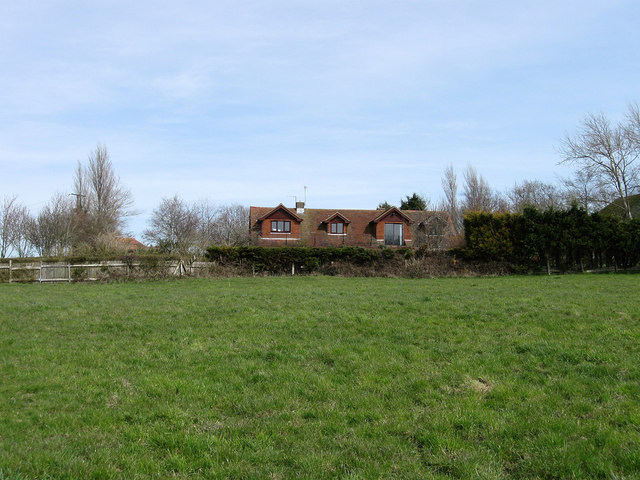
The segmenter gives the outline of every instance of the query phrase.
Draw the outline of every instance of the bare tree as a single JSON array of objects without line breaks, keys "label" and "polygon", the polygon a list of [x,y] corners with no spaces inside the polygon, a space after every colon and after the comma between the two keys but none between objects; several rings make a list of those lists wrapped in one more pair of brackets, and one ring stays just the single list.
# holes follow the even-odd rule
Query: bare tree
[{"label": "bare tree", "polygon": [[493,191],[486,180],[480,175],[477,172],[473,166],[468,165],[464,173],[464,178],[465,182],[463,192],[463,200],[461,209],[463,213],[472,212],[491,212],[506,209],[499,195]]},{"label": "bare tree", "polygon": [[462,231],[462,218],[458,203],[458,190],[457,177],[453,167],[453,165],[449,165],[445,170],[441,183],[445,196],[442,209],[448,212],[452,221],[456,233]]},{"label": "bare tree", "polygon": [[201,200],[190,206],[180,199],[177,194],[173,197],[163,199],[158,208],[153,211],[149,224],[149,228],[144,232],[144,237],[147,241],[164,250],[170,252],[197,254],[202,254],[206,248],[214,244],[235,245],[247,244],[250,238],[249,233],[249,208],[236,204],[216,206],[208,200]]},{"label": "bare tree", "polygon": [[34,250],[41,256],[58,256],[68,254],[71,249],[74,229],[77,217],[72,200],[68,195],[63,195],[58,193],[43,207],[35,219],[32,219],[27,230],[29,241]]},{"label": "bare tree", "polygon": [[192,209],[198,219],[198,245],[199,251],[202,252],[208,247],[214,244],[223,245],[241,245],[249,243],[250,238],[249,231],[249,208],[238,204],[229,204],[216,206],[208,200],[202,200],[195,203]]},{"label": "bare tree", "polygon": [[32,252],[32,248],[29,236],[29,230],[34,220],[28,211],[26,207],[22,207],[17,217],[16,228],[17,230],[12,242],[13,249],[18,256],[22,258],[27,256]]},{"label": "bare tree", "polygon": [[234,245],[248,244],[250,238],[249,231],[249,208],[238,204],[230,204],[219,207],[216,217],[217,234],[215,239],[217,244]]},{"label": "bare tree", "polygon": [[554,185],[537,180],[525,181],[516,185],[506,194],[509,200],[509,206],[512,211],[521,212],[525,207],[530,206],[543,211],[549,208],[558,208],[563,207],[565,203],[562,192]]},{"label": "bare tree", "polygon": [[197,235],[198,220],[197,216],[192,209],[179,198],[177,194],[170,198],[163,198],[158,206],[153,212],[149,222],[149,228],[144,232],[143,236],[148,242],[164,251],[171,253],[179,253],[183,254],[194,253],[194,247],[196,243]]},{"label": "bare tree", "polygon": [[0,206],[0,258],[6,258],[6,256],[9,251],[14,230],[14,217],[13,213],[14,205],[17,201],[17,195],[12,196],[6,196],[4,197]]},{"label": "bare tree", "polygon": [[76,202],[77,243],[84,243],[94,246],[100,237],[113,236],[121,232],[127,217],[136,213],[132,210],[133,202],[131,192],[120,184],[120,179],[115,174],[106,146],[98,144],[94,151],[89,154],[86,167],[79,164],[75,174],[74,183]]},{"label": "bare tree", "polygon": [[616,194],[597,176],[591,171],[587,170],[575,170],[572,177],[563,179],[562,182],[564,188],[565,204],[568,205],[575,202],[588,213],[600,210],[615,200]]},{"label": "bare tree", "polygon": [[559,151],[564,158],[560,163],[569,163],[577,166],[579,170],[589,173],[610,187],[621,200],[621,204],[626,218],[632,218],[632,212],[629,197],[638,187],[640,175],[637,160],[640,155],[640,113],[637,105],[630,105],[625,121],[612,126],[608,118],[602,113],[597,115],[590,114],[582,122],[575,136],[568,136],[562,141]]},{"label": "bare tree", "polygon": [[[628,106],[628,111],[626,117],[627,122],[625,132],[630,141],[636,146],[636,161],[638,156],[640,156],[640,105],[637,103],[633,103]],[[632,193],[640,191],[640,166],[637,161],[632,168],[632,174],[630,177],[630,184],[629,186]]]},{"label": "bare tree", "polygon": [[197,231],[196,246],[198,253],[202,254],[206,248],[216,243],[216,240],[218,232],[217,223],[218,207],[209,200],[207,199],[202,199],[194,203],[192,210],[197,219]]},{"label": "bare tree", "polygon": [[0,205],[0,258],[6,258],[7,254],[12,252],[20,238],[25,233],[21,230],[24,225],[24,219],[28,214],[26,207],[18,202],[17,195],[12,196],[5,196]]}]

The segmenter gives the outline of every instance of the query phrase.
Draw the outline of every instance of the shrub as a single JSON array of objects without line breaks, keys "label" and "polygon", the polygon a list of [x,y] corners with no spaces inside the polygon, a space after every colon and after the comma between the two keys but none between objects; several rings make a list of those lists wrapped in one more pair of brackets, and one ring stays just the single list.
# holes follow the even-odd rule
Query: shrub
[{"label": "shrub", "polygon": [[385,249],[383,250],[382,251],[382,256],[383,258],[388,260],[394,258],[395,256],[395,250],[393,249]]},{"label": "shrub", "polygon": [[415,254],[414,250],[411,248],[404,248],[398,250],[398,253],[401,253],[403,257],[404,258],[408,260],[414,258]]},{"label": "shrub", "polygon": [[88,275],[87,276],[87,272],[86,268],[78,267],[72,269],[71,276],[74,281],[82,281],[86,279]]}]

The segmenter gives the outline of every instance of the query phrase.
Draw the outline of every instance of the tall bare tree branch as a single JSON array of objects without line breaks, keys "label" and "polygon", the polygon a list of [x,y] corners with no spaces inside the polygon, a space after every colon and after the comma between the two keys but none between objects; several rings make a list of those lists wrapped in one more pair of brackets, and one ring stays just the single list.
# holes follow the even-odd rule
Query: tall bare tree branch
[{"label": "tall bare tree branch", "polygon": [[443,207],[449,214],[453,223],[455,233],[459,233],[462,229],[462,219],[458,203],[458,190],[457,177],[453,167],[453,165],[449,165],[445,170],[444,174],[441,180],[441,183],[445,196]]},{"label": "tall bare tree branch", "polygon": [[76,245],[84,243],[95,248],[99,242],[99,239],[120,234],[124,226],[127,217],[136,213],[132,210],[133,200],[130,190],[121,185],[120,180],[116,175],[106,146],[98,144],[88,157],[88,162],[86,166],[78,165],[74,180],[76,203],[77,226],[76,231]]},{"label": "tall bare tree branch", "polygon": [[486,180],[482,176],[477,173],[476,169],[472,166],[468,165],[464,173],[464,178],[465,182],[463,192],[463,201],[461,209],[463,213],[472,212],[491,212],[504,209],[505,207],[504,203],[498,194],[494,192]]},{"label": "tall bare tree branch", "polygon": [[0,258],[6,258],[8,254],[12,252],[18,242],[20,242],[20,238],[23,234],[22,228],[25,218],[28,214],[26,207],[19,203],[17,195],[3,197],[0,207]]},{"label": "tall bare tree branch", "polygon": [[605,184],[609,185],[621,200],[625,218],[632,218],[631,205],[629,201],[629,196],[638,189],[639,172],[637,159],[640,155],[640,116],[637,105],[630,105],[625,121],[612,126],[608,118],[603,114],[589,114],[581,123],[576,134],[565,138],[560,145],[559,151],[564,158],[560,163],[569,163],[575,165],[580,170],[599,179]]}]

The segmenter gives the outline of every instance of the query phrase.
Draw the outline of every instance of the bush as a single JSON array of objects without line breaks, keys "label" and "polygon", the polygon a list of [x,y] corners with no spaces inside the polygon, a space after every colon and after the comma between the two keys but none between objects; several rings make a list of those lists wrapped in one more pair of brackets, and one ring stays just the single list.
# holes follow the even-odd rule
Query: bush
[{"label": "bush", "polygon": [[86,268],[78,267],[73,269],[72,268],[71,276],[74,281],[82,281],[86,279],[88,275],[87,272]]},{"label": "bush", "polygon": [[385,249],[383,250],[382,251],[382,256],[383,258],[388,260],[394,258],[395,256],[395,250],[393,249]]},{"label": "bush", "polygon": [[144,273],[148,274],[153,271],[157,270],[159,262],[158,256],[152,255],[144,256],[139,259],[140,268]]},{"label": "bush", "polygon": [[398,253],[402,255],[404,259],[408,260],[414,258],[415,254],[414,250],[411,248],[405,248],[401,249],[398,249]]}]

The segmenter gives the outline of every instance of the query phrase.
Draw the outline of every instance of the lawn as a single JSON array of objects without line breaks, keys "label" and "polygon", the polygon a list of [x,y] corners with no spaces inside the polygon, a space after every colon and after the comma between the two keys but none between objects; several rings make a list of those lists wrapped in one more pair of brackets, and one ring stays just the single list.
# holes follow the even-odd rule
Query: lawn
[{"label": "lawn", "polygon": [[435,279],[297,277],[184,280],[140,283],[32,285],[0,284],[0,479],[219,478],[640,478],[640,275],[573,275],[567,276]]}]

